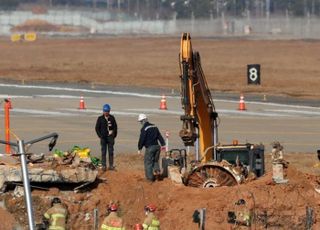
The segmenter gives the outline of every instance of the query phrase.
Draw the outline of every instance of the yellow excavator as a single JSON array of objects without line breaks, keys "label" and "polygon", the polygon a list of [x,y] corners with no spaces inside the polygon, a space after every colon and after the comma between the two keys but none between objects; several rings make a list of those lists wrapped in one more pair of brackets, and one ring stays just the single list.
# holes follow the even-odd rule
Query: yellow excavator
[{"label": "yellow excavator", "polygon": [[188,169],[186,151],[177,149],[170,150],[167,157],[161,160],[164,170],[164,176],[168,175],[168,166],[172,165],[179,166],[182,177],[183,183],[188,186],[199,187],[208,187],[231,186],[242,183],[250,178],[258,177],[264,174],[264,146],[261,144],[240,144],[236,141],[230,145],[223,145],[218,142],[218,114],[215,109],[210,90],[207,84],[201,65],[200,54],[192,50],[191,38],[189,33],[182,33],[179,58],[181,85],[181,102],[184,113],[181,117],[182,123],[182,128],[179,134],[185,146],[196,146],[196,158]]}]

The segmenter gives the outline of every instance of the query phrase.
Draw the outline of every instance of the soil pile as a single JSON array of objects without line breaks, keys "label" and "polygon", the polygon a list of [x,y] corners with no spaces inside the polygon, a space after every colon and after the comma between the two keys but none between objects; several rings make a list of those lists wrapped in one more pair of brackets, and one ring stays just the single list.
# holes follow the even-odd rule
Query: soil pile
[{"label": "soil pile", "polygon": [[28,20],[27,20],[23,23],[12,28],[13,33],[14,32],[26,32],[30,31],[37,32],[77,32],[84,31],[82,32],[88,31],[88,29],[83,27],[65,26],[52,24],[44,20],[38,19],[30,19]]},{"label": "soil pile", "polygon": [[[71,190],[52,188],[48,191],[36,190],[32,192],[37,223],[41,221],[41,216],[50,205],[50,200],[55,196],[59,196],[67,206],[70,214],[68,222],[70,229],[93,229],[93,217],[94,209],[98,207],[99,215],[99,223],[101,223],[105,215],[107,207],[110,201],[119,202],[120,206],[120,214],[124,219],[127,229],[133,229],[134,224],[141,223],[144,219],[143,206],[149,203],[155,203],[158,208],[156,213],[160,220],[162,229],[173,230],[183,229],[187,230],[197,229],[197,224],[193,223],[192,218],[193,212],[199,208],[206,208],[207,213],[206,224],[206,229],[227,229],[234,226],[228,223],[227,215],[229,211],[237,211],[238,207],[235,203],[240,199],[244,199],[246,203],[246,208],[251,210],[255,216],[253,223],[254,229],[262,229],[266,227],[270,229],[292,229],[303,229],[306,224],[306,207],[312,208],[314,213],[314,229],[320,228],[320,195],[313,189],[318,178],[314,176],[297,171],[295,167],[290,164],[287,172],[288,184],[273,184],[271,172],[261,178],[252,182],[233,187],[223,187],[212,189],[203,189],[187,187],[173,183],[168,179],[152,183],[145,181],[143,169],[142,157],[135,155],[118,155],[117,160],[117,171],[109,171],[100,174],[98,183],[92,186],[82,193],[75,193]],[[6,201],[9,210],[22,225],[27,225],[23,198],[12,199],[11,195],[7,195]],[[25,215],[21,220],[17,217]]]},{"label": "soil pile", "polygon": [[0,226],[2,230],[10,230],[14,229],[15,224],[16,222],[13,215],[11,214],[7,211],[2,208],[0,208]]}]

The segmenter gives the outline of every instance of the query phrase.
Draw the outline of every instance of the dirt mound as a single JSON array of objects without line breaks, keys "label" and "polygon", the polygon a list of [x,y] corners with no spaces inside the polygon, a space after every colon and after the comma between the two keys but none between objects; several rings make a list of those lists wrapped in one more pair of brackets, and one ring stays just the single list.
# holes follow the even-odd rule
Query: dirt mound
[{"label": "dirt mound", "polygon": [[13,215],[11,214],[7,211],[2,208],[0,208],[0,221],[1,225],[0,223],[1,230],[10,230],[14,229],[15,223],[16,222]]},{"label": "dirt mound", "polygon": [[[70,214],[68,224],[71,229],[92,229],[93,223],[93,209],[98,207],[100,224],[105,214],[107,206],[111,200],[120,202],[120,214],[124,219],[127,229],[132,229],[135,223],[140,223],[144,220],[143,206],[148,203],[154,203],[158,206],[157,214],[161,222],[161,228],[169,230],[187,230],[196,229],[197,225],[192,222],[192,215],[195,209],[206,208],[207,212],[206,229],[226,229],[232,227],[227,222],[227,211],[236,211],[237,207],[234,203],[240,199],[246,200],[248,209],[252,210],[256,217],[253,223],[255,229],[262,229],[266,226],[270,229],[291,229],[303,229],[306,222],[306,207],[311,207],[314,212],[314,229],[320,228],[320,195],[314,191],[314,184],[317,178],[300,172],[290,165],[287,172],[289,184],[275,185],[272,181],[272,177],[270,173],[255,181],[234,187],[223,187],[212,189],[198,189],[175,184],[168,179],[153,183],[146,182],[144,178],[142,157],[135,155],[118,155],[117,160],[117,171],[108,171],[99,176],[100,180],[87,191],[77,194],[72,191],[54,188],[49,191],[33,191],[32,194],[34,198],[33,203],[36,215],[35,219],[39,222],[43,213],[49,206],[51,198],[58,195],[67,206]],[[10,210],[21,223],[26,224],[26,215],[22,223],[17,217],[22,216],[25,210],[23,199],[7,199],[15,209]]]},{"label": "dirt mound", "polygon": [[27,20],[23,23],[12,28],[11,31],[14,32],[24,32],[28,31],[41,32],[80,32],[80,31],[84,32],[88,31],[88,29],[83,27],[80,27],[56,25],[50,23],[44,20],[38,19],[31,19]]},{"label": "dirt mound", "polygon": [[44,20],[36,19],[28,20],[27,20],[23,23],[12,28],[12,31],[16,32],[21,31],[59,31],[59,27],[55,25],[51,24]]}]

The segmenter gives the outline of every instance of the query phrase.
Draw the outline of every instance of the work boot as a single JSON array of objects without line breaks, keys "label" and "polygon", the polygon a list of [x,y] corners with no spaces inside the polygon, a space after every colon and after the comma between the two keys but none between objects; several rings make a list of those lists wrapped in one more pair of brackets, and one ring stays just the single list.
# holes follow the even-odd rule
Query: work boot
[{"label": "work boot", "polygon": [[154,183],[156,181],[153,179],[146,179],[144,180],[148,183],[146,184],[150,184],[150,185]]},{"label": "work boot", "polygon": [[108,169],[112,171],[115,171],[115,167],[114,166],[110,166]]},{"label": "work boot", "polygon": [[162,180],[161,174],[159,170],[155,170],[154,172],[154,176],[155,180],[159,181]]}]

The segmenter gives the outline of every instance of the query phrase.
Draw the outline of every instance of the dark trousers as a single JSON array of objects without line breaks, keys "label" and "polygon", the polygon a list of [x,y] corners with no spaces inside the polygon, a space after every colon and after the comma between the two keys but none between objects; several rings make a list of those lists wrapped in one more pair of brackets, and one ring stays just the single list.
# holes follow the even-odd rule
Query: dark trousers
[{"label": "dark trousers", "polygon": [[109,167],[113,167],[114,149],[114,138],[112,137],[108,137],[106,138],[102,138],[100,139],[101,151],[102,166],[105,167],[106,167],[106,158],[107,150],[108,148],[109,162]]},{"label": "dark trousers", "polygon": [[160,171],[159,163],[160,151],[160,146],[158,145],[153,145],[146,148],[144,157],[144,161],[145,175],[148,180],[154,181],[155,177],[154,176],[154,172],[156,171]]}]

